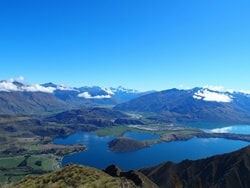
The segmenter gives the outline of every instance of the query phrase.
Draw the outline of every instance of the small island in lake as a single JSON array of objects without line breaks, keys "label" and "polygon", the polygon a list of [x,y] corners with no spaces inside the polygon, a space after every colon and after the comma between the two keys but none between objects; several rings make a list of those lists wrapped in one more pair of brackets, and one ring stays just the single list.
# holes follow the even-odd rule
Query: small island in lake
[{"label": "small island in lake", "polygon": [[155,127],[151,127],[151,129],[150,129],[146,126],[133,126],[133,130],[129,129],[126,131],[138,132],[142,133],[143,132],[146,134],[157,134],[161,137],[155,139],[147,140],[137,140],[136,138],[132,138],[121,136],[116,138],[112,140],[108,143],[109,147],[109,149],[113,152],[128,152],[137,150],[145,148],[158,143],[164,142],[181,141],[185,141],[191,139],[195,137],[202,138],[221,138],[233,140],[238,140],[250,142],[250,135],[239,134],[229,133],[218,133],[206,132],[199,129],[187,127],[177,126],[162,126],[159,128]]}]

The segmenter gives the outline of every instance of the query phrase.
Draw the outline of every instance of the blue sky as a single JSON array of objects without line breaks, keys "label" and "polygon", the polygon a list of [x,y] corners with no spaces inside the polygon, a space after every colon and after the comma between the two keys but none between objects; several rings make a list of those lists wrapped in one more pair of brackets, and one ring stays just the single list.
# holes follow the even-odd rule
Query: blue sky
[{"label": "blue sky", "polygon": [[97,85],[107,87],[121,85],[128,88],[143,90],[155,89],[160,90],[176,87],[190,88],[195,86],[214,85],[222,86],[226,88],[238,90],[242,89],[250,91],[250,0],[244,0],[102,0],[0,0],[0,60],[1,68],[0,79],[16,78],[20,76],[25,77],[25,81],[31,83],[40,83],[51,82],[73,86]]}]

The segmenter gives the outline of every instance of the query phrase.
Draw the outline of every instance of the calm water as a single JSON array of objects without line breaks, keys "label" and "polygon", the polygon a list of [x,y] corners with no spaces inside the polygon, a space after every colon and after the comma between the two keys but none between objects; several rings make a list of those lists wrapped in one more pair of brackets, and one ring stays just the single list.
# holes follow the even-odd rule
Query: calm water
[{"label": "calm water", "polygon": [[138,140],[151,140],[160,138],[160,136],[156,134],[150,134],[135,132],[127,132],[122,136],[132,138]]},{"label": "calm water", "polygon": [[[179,162],[185,159],[198,159],[203,158],[217,154],[227,153],[238,149],[248,145],[248,142],[232,140],[220,139],[216,139],[212,138],[206,139],[194,138],[190,140],[186,141],[179,141],[167,143],[162,143],[156,144],[148,148],[143,149],[131,152],[117,153],[109,151],[107,143],[116,137],[100,137],[92,133],[78,132],[66,138],[58,138],[54,140],[54,143],[67,145],[72,144],[83,144],[87,146],[88,150],[84,152],[72,154],[64,157],[62,161],[63,166],[69,163],[74,163],[86,165],[102,169],[106,167],[111,164],[117,164],[121,168],[125,170],[136,169],[151,166],[167,161]],[[151,134],[135,133],[126,133],[126,137],[131,137],[142,140],[147,139],[153,139],[155,135]]]}]

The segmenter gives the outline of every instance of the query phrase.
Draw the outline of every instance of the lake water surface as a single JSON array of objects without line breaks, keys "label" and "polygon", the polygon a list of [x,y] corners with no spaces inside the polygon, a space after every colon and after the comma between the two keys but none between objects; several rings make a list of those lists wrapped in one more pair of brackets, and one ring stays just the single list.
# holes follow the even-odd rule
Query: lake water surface
[{"label": "lake water surface", "polygon": [[[67,145],[74,144],[83,144],[88,147],[87,151],[76,153],[66,156],[62,160],[62,164],[63,166],[69,163],[73,163],[86,165],[102,169],[106,167],[111,164],[116,164],[124,170],[137,169],[144,167],[147,167],[159,164],[159,163],[168,161],[179,162],[185,159],[198,159],[208,157],[213,155],[225,153],[233,151],[249,145],[249,142],[214,138],[205,139],[201,138],[194,138],[187,141],[178,141],[166,143],[162,143],[156,144],[150,147],[135,151],[129,152],[118,153],[112,152],[108,149],[108,142],[116,137],[110,136],[104,137],[100,137],[93,133],[82,132],[78,132],[66,138],[58,138],[54,140],[54,143]],[[132,133],[128,132],[124,136],[140,140],[151,139],[155,139],[158,135],[151,134],[137,133]],[[250,127],[248,131],[250,132]]]}]

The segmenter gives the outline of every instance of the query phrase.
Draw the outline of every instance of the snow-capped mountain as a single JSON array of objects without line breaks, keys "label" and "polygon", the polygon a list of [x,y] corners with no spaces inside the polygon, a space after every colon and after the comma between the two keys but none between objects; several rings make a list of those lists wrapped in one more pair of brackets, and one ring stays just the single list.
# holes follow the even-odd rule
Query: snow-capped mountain
[{"label": "snow-capped mountain", "polygon": [[186,90],[172,89],[154,93],[146,95],[132,100],[125,103],[119,104],[114,108],[118,110],[129,111],[146,112],[157,113],[158,118],[171,122],[218,122],[231,123],[233,122],[250,123],[250,95],[245,93],[232,91],[225,91],[213,90],[204,86],[203,88],[195,88]]},{"label": "snow-capped mountain", "polygon": [[75,87],[69,87],[52,83],[40,84],[27,84],[22,81],[12,79],[0,81],[0,113],[5,114],[31,113],[32,114],[48,112],[62,111],[74,108],[80,108],[90,106],[115,106],[115,109],[125,111],[149,112],[157,114],[157,120],[159,119],[168,122],[199,122],[203,121],[210,122],[225,122],[250,123],[250,95],[247,93],[208,87],[196,88],[184,90],[177,89],[173,89],[157,92],[152,91],[146,92],[141,92],[131,89],[126,89],[120,86],[116,88],[104,88],[96,86],[90,87],[86,86],[77,88]]},{"label": "snow-capped mountain", "polygon": [[91,86],[93,87],[86,86],[78,88],[74,87],[69,87],[52,83],[53,82],[42,84],[26,84],[17,80],[11,79],[10,80],[6,80],[0,81],[0,91],[7,92],[12,92],[16,91],[25,92],[39,92],[50,93],[54,93],[57,91],[74,91],[78,93],[77,95],[78,97],[82,97],[88,99],[96,99],[111,98],[116,95],[119,94],[132,94],[134,95],[144,93],[133,89],[127,89],[120,86],[116,88],[112,87],[108,88],[104,88],[97,86]]},{"label": "snow-capped mountain", "polygon": [[24,80],[17,80],[12,79],[0,81],[0,96],[2,100],[0,100],[0,113],[24,113],[29,112],[34,113],[42,111],[64,110],[70,108],[77,108],[86,106],[111,105],[115,105],[143,95],[147,93],[137,91],[130,89],[126,89],[121,87],[115,88],[104,88],[97,86],[90,87],[86,86],[77,88],[75,87],[69,87],[62,85],[58,85],[51,82],[43,84],[27,84],[22,81]]},{"label": "snow-capped mountain", "polygon": [[110,90],[115,93],[140,93],[140,91],[133,89],[128,89],[121,86],[116,87],[118,88],[111,87]]}]

